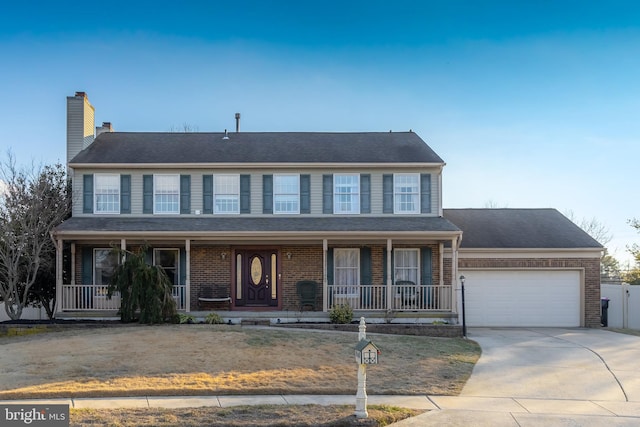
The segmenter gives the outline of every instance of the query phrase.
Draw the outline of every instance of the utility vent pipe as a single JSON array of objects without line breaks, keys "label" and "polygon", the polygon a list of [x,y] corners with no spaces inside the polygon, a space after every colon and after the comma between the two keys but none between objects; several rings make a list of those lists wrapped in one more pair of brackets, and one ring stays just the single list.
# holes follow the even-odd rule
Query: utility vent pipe
[{"label": "utility vent pipe", "polygon": [[240,113],[235,113],[236,127],[236,133],[238,133],[240,128],[240,117],[241,117]]}]

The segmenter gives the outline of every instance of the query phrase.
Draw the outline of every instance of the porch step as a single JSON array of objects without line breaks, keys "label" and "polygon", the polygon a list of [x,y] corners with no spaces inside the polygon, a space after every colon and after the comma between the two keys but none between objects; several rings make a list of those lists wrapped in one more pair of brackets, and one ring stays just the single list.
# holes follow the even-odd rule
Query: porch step
[{"label": "porch step", "polygon": [[270,326],[270,323],[271,325],[270,319],[258,318],[243,318],[241,321],[241,325],[251,325]]}]

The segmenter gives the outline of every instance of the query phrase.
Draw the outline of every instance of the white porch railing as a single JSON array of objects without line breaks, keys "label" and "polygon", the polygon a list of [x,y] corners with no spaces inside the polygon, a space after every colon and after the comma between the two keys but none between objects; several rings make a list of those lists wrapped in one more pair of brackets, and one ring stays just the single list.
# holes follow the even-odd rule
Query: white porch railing
[{"label": "white porch railing", "polygon": [[[108,286],[102,285],[62,285],[62,299],[59,303],[62,311],[98,311],[119,310],[121,302],[120,299],[120,294],[116,292],[111,299],[107,298],[107,290]],[[186,285],[177,285],[173,287],[172,294],[178,310],[186,310]]]},{"label": "white porch railing", "polygon": [[437,285],[391,286],[391,306],[387,308],[387,286],[375,285],[346,286],[340,285],[329,285],[328,292],[329,309],[338,304],[347,304],[355,310],[379,310],[434,311],[452,311],[452,287],[448,285]]}]

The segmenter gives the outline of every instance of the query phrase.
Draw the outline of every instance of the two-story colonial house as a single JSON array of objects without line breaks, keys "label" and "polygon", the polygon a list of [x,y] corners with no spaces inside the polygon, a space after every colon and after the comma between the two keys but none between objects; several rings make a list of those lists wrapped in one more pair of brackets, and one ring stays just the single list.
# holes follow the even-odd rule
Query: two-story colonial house
[{"label": "two-story colonial house", "polygon": [[[94,110],[83,91],[67,98],[67,156],[73,191],[72,217],[57,228],[54,234],[58,244],[57,316],[115,315],[120,301],[105,298],[107,284],[116,261],[110,254],[114,245],[131,250],[146,247],[149,262],[162,266],[174,282],[174,296],[179,310],[198,313],[211,309],[210,302],[221,301],[228,317],[252,313],[280,319],[287,313],[325,315],[335,304],[345,303],[373,318],[420,321],[446,320],[455,323],[460,321],[460,275],[467,277],[469,325],[510,325],[596,326],[599,322],[599,261],[601,246],[555,210],[443,210],[442,185],[443,160],[414,132],[317,133],[285,132],[153,133],[113,132],[109,122],[95,129]],[[299,282],[313,282],[311,299],[301,300],[298,289]],[[69,248],[68,274],[63,274],[63,248]]]}]

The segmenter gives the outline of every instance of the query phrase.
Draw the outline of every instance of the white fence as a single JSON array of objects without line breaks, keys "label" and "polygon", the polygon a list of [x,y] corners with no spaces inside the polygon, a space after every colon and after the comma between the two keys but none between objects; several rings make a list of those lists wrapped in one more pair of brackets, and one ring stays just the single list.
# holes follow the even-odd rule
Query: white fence
[{"label": "white fence", "polygon": [[601,286],[601,298],[609,298],[608,315],[608,326],[616,328],[626,328],[640,330],[640,286],[634,286],[627,284],[603,284]]}]

